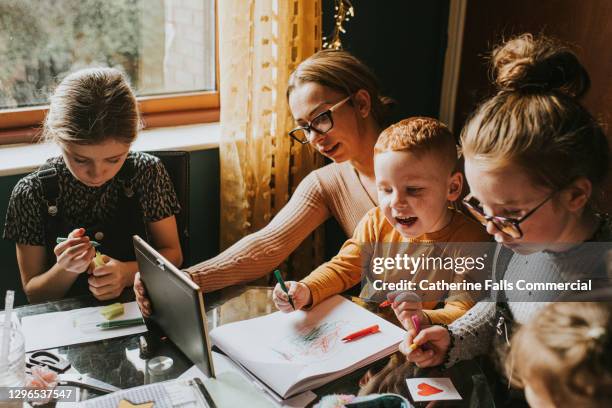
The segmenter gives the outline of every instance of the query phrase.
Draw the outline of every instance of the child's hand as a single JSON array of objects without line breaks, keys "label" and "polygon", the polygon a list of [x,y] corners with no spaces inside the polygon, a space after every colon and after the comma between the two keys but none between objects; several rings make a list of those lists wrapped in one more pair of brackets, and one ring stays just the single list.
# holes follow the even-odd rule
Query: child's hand
[{"label": "child's hand", "polygon": [[[440,365],[444,361],[445,357],[449,350],[450,344],[450,334],[448,330],[442,326],[434,325],[421,330],[419,334],[415,336],[415,329],[409,329],[406,340],[400,343],[399,347],[399,351],[405,355],[407,360],[414,363],[420,367],[428,367]],[[429,350],[423,350],[422,347],[426,342],[429,346]],[[413,349],[409,346],[414,343],[419,347]]]},{"label": "child's hand", "polygon": [[[313,302],[310,290],[306,284],[300,282],[290,281],[286,281],[285,283],[288,289],[288,292],[291,297],[296,310],[299,310]],[[277,308],[281,311],[286,313],[294,310],[288,300],[288,296],[281,288],[280,284],[277,284],[274,289],[273,294],[273,300]]]},{"label": "child's hand", "polygon": [[137,272],[135,276],[134,285],[134,289],[136,300],[143,316],[148,318],[152,314],[152,310],[151,303],[148,297],[147,298],[146,290],[142,281],[140,278],[140,272]]},{"label": "child's hand", "polygon": [[91,244],[89,238],[85,234],[85,229],[80,228],[74,230],[68,235],[67,240],[56,245],[54,249],[57,264],[65,270],[69,272],[79,274],[88,270],[91,262],[95,256],[95,250]]},{"label": "child's hand", "polygon": [[124,288],[131,285],[133,282],[127,282],[128,277],[126,273],[122,272],[123,263],[117,260],[111,258],[105,255],[102,255],[105,265],[95,268],[88,280],[90,292],[99,300],[104,300],[113,299],[119,296]]},{"label": "child's hand", "polygon": [[387,299],[392,302],[392,308],[396,316],[402,325],[407,330],[413,329],[413,325],[411,320],[413,315],[417,316],[420,322],[429,323],[429,321],[423,312],[423,309],[421,299],[416,293],[409,291],[396,291],[388,294]]}]

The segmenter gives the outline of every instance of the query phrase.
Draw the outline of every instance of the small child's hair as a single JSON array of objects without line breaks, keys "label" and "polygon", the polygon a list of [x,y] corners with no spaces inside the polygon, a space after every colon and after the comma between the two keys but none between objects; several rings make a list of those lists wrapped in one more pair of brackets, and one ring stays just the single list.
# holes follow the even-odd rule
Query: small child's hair
[{"label": "small child's hair", "polygon": [[439,155],[443,163],[447,163],[451,171],[455,169],[458,159],[457,148],[455,140],[447,126],[435,119],[427,117],[411,117],[394,124],[382,131],[373,150],[375,154],[392,151],[400,151],[433,152]]},{"label": "small child's hair", "polygon": [[50,99],[50,107],[43,126],[43,140],[62,143],[95,144],[112,139],[128,144],[132,143],[136,137],[140,123],[139,114],[136,99],[125,77],[119,70],[112,68],[88,68],[73,73],[65,77],[57,87]]},{"label": "small child's hair", "polygon": [[484,161],[500,167],[512,164],[518,165],[523,168],[535,184],[557,190],[562,189],[578,178],[585,177],[598,187],[604,181],[608,169],[609,153],[608,143],[601,126],[578,101],[590,88],[590,78],[574,53],[566,46],[548,37],[524,34],[509,40],[494,49],[491,56],[491,71],[498,93],[480,105],[468,120],[461,134],[462,151],[465,157]]},{"label": "small child's hair", "polygon": [[514,386],[523,388],[526,382],[536,378],[540,380],[557,406],[574,406],[587,407],[612,406],[612,302],[557,302],[549,305],[527,324],[519,329],[512,338],[510,351],[505,360],[506,373]]}]

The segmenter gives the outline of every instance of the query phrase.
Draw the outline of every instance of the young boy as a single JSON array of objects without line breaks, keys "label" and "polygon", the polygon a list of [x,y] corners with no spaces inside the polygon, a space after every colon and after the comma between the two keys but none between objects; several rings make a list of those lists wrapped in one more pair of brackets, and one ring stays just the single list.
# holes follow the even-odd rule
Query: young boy
[{"label": "young boy", "polygon": [[[296,310],[313,307],[328,297],[342,292],[363,281],[361,297],[382,300],[390,290],[381,290],[381,283],[409,281],[417,284],[423,280],[433,282],[444,281],[448,283],[464,281],[478,281],[485,271],[476,271],[473,265],[459,273],[452,267],[442,267],[441,263],[432,262],[434,267],[416,267],[409,271],[403,255],[425,262],[425,258],[458,259],[462,251],[478,255],[471,251],[463,251],[463,245],[453,243],[490,241],[481,224],[448,207],[448,202],[458,199],[462,189],[462,174],[456,170],[457,152],[455,141],[447,127],[435,119],[415,116],[393,125],[382,132],[374,148],[374,161],[379,205],[367,213],[356,228],[352,238],[348,239],[335,257],[315,270],[300,282],[287,282],[288,290]],[[415,315],[425,322],[449,324],[475,304],[474,299],[464,290],[443,290],[421,290],[421,296],[412,296],[411,300],[403,301],[390,295],[396,315],[404,327],[410,328],[410,316]],[[285,313],[294,310],[278,284],[274,290],[273,298],[278,308]],[[390,268],[381,268],[377,261],[384,258],[387,262],[399,258],[399,262]],[[444,308],[433,310],[439,302],[444,302]],[[427,300],[419,301],[424,296]]]}]

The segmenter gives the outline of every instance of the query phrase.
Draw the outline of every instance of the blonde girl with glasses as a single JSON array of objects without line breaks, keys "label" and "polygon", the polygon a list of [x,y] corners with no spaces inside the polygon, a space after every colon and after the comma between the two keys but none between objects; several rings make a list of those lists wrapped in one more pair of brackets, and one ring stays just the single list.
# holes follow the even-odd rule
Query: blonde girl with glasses
[{"label": "blonde girl with glasses", "polygon": [[[609,147],[601,126],[579,102],[590,86],[589,76],[572,51],[552,39],[525,34],[510,40],[493,51],[491,61],[498,93],[478,107],[465,126],[461,137],[466,177],[472,194],[466,201],[469,210],[481,221],[500,244],[494,270],[494,279],[514,283],[523,280],[529,282],[562,283],[584,280],[592,281],[594,286],[607,284],[603,250],[594,249],[588,242],[608,242],[612,240],[612,225],[608,217],[597,212],[592,199],[605,179],[609,163]],[[492,292],[492,300],[480,302],[465,315],[447,327],[433,326],[422,331],[416,337],[409,331],[407,341],[399,346],[409,360],[420,366],[449,365],[489,352],[496,330],[504,338],[509,337],[513,323],[528,323],[545,302],[553,300],[558,293],[521,290]],[[412,342],[421,345],[428,342],[432,345],[431,350],[409,349]]]},{"label": "blonde girl with glasses", "polygon": [[[326,50],[317,53],[301,63],[290,76],[287,91],[289,105],[297,126],[288,136],[301,143],[307,143],[334,162],[314,171],[302,180],[289,201],[270,222],[266,227],[245,237],[217,256],[187,269],[194,281],[206,292],[253,280],[267,274],[288,257],[311,232],[332,216],[336,219],[347,236],[351,236],[357,224],[369,210],[377,205],[377,193],[374,176],[373,149],[380,132],[388,123],[387,118],[391,100],[380,95],[376,78],[367,66],[346,51]],[[137,298],[144,313],[150,312],[151,308],[138,277],[135,284]]]}]

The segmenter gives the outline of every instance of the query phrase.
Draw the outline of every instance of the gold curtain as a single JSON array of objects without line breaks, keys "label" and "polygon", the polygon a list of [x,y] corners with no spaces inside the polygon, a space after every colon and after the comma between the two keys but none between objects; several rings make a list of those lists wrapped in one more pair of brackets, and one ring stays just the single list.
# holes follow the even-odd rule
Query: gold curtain
[{"label": "gold curtain", "polygon": [[[294,126],[286,98],[286,86],[289,75],[296,66],[319,49],[321,42],[321,0],[223,0],[218,2],[221,115],[220,165],[221,169],[221,249],[225,249],[245,235],[260,229],[285,205],[291,193],[306,174],[322,164],[322,159],[313,150],[292,141],[286,133]],[[322,261],[322,231],[317,231],[292,256],[289,268],[289,277],[298,278],[306,274]]]}]

